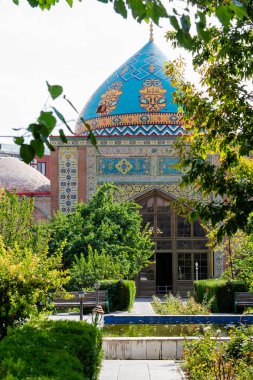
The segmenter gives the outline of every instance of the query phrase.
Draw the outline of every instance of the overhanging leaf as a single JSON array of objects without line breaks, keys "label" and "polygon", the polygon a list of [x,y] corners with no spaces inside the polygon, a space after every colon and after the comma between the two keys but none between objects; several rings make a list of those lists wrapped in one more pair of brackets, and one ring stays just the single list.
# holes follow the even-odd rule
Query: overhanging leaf
[{"label": "overhanging leaf", "polygon": [[63,122],[70,132],[72,134],[74,134],[72,130],[68,124],[67,123],[63,115],[54,107],[52,107],[53,110],[58,118]]},{"label": "overhanging leaf", "polygon": [[248,16],[248,14],[246,8],[240,3],[238,2],[240,1],[232,1],[234,2],[230,3],[230,9],[232,9],[239,19],[243,19],[243,18]]},{"label": "overhanging leaf", "polygon": [[87,129],[89,133],[88,136],[88,140],[90,140],[93,146],[98,150],[97,144],[97,140],[89,124],[81,117],[80,121],[81,120],[83,122]]},{"label": "overhanging leaf", "polygon": [[69,6],[72,7],[73,4],[73,0],[66,0]]},{"label": "overhanging leaf", "polygon": [[199,23],[196,23],[197,32],[200,39],[201,39],[206,42],[209,42],[211,38],[211,34],[208,31],[204,30],[204,26],[203,26],[202,22],[197,22]]},{"label": "overhanging leaf", "polygon": [[190,17],[187,15],[185,15],[183,14],[180,19],[182,27],[183,30],[187,33],[189,32],[191,25]]},{"label": "overhanging leaf", "polygon": [[170,22],[174,29],[178,31],[179,30],[179,26],[177,18],[174,16],[169,16],[169,18]]},{"label": "overhanging leaf", "polygon": [[23,144],[20,149],[20,155],[24,162],[28,164],[29,163],[32,161],[35,155],[35,152],[31,145],[25,144]]},{"label": "overhanging leaf", "polygon": [[56,118],[54,117],[52,112],[47,112],[41,111],[40,115],[38,119],[39,124],[43,125],[47,128],[48,132],[48,136],[51,133],[54,128],[56,124]]},{"label": "overhanging leaf", "polygon": [[142,1],[143,0],[127,0],[127,3],[130,8],[132,12],[132,14],[135,19],[138,18],[138,21],[141,21],[144,17],[145,19],[146,13],[146,8]]},{"label": "overhanging leaf", "polygon": [[20,136],[22,137],[15,137],[14,140],[15,144],[20,145],[22,145],[24,142],[24,137]]},{"label": "overhanging leaf", "polygon": [[185,32],[185,31],[181,29],[176,33],[176,37],[178,41],[179,45],[180,45],[189,50],[191,50],[193,46],[193,40],[190,34]]},{"label": "overhanging leaf", "polygon": [[231,10],[228,6],[223,6],[218,7],[215,12],[217,17],[223,26],[229,26],[231,19],[233,15],[232,11]]},{"label": "overhanging leaf", "polygon": [[49,92],[53,100],[57,98],[62,94],[63,90],[62,86],[58,85],[51,85],[46,81],[48,89]]},{"label": "overhanging leaf", "polygon": [[63,130],[61,129],[59,129],[59,131],[60,137],[63,143],[67,143],[67,139]]},{"label": "overhanging leaf", "polygon": [[34,150],[37,156],[39,157],[43,157],[44,153],[44,145],[42,141],[36,140],[31,140],[30,144]]},{"label": "overhanging leaf", "polygon": [[63,96],[64,100],[66,100],[69,104],[75,111],[78,115],[79,113],[77,109],[76,109],[72,102],[68,99],[67,98],[65,95]]},{"label": "overhanging leaf", "polygon": [[37,0],[28,0],[28,4],[29,3],[31,7],[35,8],[38,7],[39,3]]},{"label": "overhanging leaf", "polygon": [[127,18],[127,10],[125,4],[123,0],[115,0],[114,3],[114,8],[115,12],[121,15],[125,18]]}]

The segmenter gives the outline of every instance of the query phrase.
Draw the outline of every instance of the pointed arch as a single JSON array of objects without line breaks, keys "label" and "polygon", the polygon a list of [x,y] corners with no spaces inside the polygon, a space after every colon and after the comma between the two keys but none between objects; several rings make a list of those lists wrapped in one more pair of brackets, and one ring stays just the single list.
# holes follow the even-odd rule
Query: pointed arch
[{"label": "pointed arch", "polygon": [[[193,289],[193,280],[207,278],[210,274],[210,259],[209,250],[206,245],[207,241],[204,230],[198,222],[190,222],[184,217],[179,215],[175,209],[176,197],[159,189],[155,187],[144,192],[132,199],[141,206],[140,212],[143,218],[143,225],[149,225],[154,243],[154,252],[153,263],[143,270],[137,278],[137,291],[140,296],[149,296],[155,294],[165,294],[172,291],[175,294],[179,292],[184,295]],[[198,269],[196,269],[196,261]]]}]

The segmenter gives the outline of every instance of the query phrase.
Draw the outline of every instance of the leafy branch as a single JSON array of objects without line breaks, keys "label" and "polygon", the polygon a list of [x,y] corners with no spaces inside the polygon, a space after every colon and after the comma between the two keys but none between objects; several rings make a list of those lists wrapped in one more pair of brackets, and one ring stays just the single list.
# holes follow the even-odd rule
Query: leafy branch
[{"label": "leafy branch", "polygon": [[[71,134],[74,134],[69,124],[61,112],[53,106],[50,106],[51,110],[50,111],[46,110],[41,111],[40,114],[35,123],[30,124],[27,128],[24,136],[19,136],[14,138],[15,143],[20,146],[20,155],[24,162],[29,163],[33,160],[36,155],[39,157],[43,157],[46,146],[51,151],[55,150],[54,146],[50,142],[49,138],[54,129],[57,125],[57,121],[65,126]],[[63,93],[63,88],[59,85],[51,85],[47,82],[48,91],[52,99],[54,100],[60,97]],[[97,142],[90,125],[81,118],[80,120],[84,123],[88,131],[88,138],[93,146],[97,148]],[[63,143],[67,143],[68,141],[63,129],[59,127],[59,136]],[[63,98],[74,110],[78,114],[77,110],[71,102],[63,94]],[[31,134],[32,138],[29,143],[25,142],[25,137],[27,133]],[[14,130],[18,131],[21,129],[16,129]]]}]

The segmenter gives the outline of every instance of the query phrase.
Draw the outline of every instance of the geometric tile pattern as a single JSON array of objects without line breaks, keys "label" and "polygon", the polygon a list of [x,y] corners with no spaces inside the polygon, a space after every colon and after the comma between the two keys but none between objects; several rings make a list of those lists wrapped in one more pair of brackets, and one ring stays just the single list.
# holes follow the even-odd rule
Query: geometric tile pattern
[{"label": "geometric tile pattern", "polygon": [[[98,137],[123,136],[176,136],[180,136],[184,134],[184,130],[180,124],[169,125],[165,124],[165,125],[131,125],[117,127],[99,128],[93,130],[94,135]],[[83,135],[86,136],[88,135],[88,132],[84,132]]]},{"label": "geometric tile pattern", "polygon": [[59,174],[59,209],[64,213],[72,212],[75,211],[75,207],[78,200],[78,156],[77,147],[60,147],[58,152]]},{"label": "geometric tile pattern", "polygon": [[[164,113],[158,112],[146,113],[141,112],[136,114],[130,113],[124,114],[110,115],[98,117],[91,119],[85,121],[90,125],[91,129],[119,126],[144,125],[152,124],[163,125],[163,124],[170,125],[181,124],[177,113],[165,112]],[[79,126],[80,130],[87,130],[87,128],[80,122]]]},{"label": "geometric tile pattern", "polygon": [[97,157],[97,174],[101,176],[102,175],[125,175],[123,176],[130,175],[150,175],[151,171],[151,167],[150,158],[142,157],[116,157],[118,158],[112,157]]},{"label": "geometric tile pattern", "polygon": [[158,160],[158,174],[161,175],[178,175],[182,174],[180,171],[175,168],[172,167],[177,164],[179,160],[178,159],[177,157],[159,157]]},{"label": "geometric tile pattern", "polygon": [[[179,184],[153,184],[149,183],[147,184],[125,184],[119,185],[121,184],[116,184],[118,190],[115,194],[115,198],[119,201],[123,201],[136,198],[138,196],[142,195],[151,190],[157,189],[163,192],[176,198],[182,198],[186,197],[190,199],[204,199],[200,194],[195,191],[193,187],[189,187],[182,189]],[[101,185],[100,184],[96,186],[98,189]]]},{"label": "geometric tile pattern", "polygon": [[[118,185],[128,185],[137,183],[147,185],[170,184],[174,184],[180,181],[181,174],[158,174],[158,158],[175,157],[175,152],[170,140],[160,137],[151,137],[142,139],[125,137],[124,139],[104,138],[99,141],[99,152],[90,145],[86,145],[87,172],[86,177],[86,195],[88,200],[94,194],[98,183],[112,182]],[[141,168],[141,162],[145,163],[145,167]],[[146,161],[139,161],[137,160],[146,158]],[[127,141],[132,141],[132,144],[126,144]],[[143,170],[144,175],[139,172]],[[134,165],[138,163],[138,168]],[[75,141],[80,140],[76,137]],[[123,158],[127,161],[122,162]],[[102,144],[103,140],[106,144]],[[144,144],[139,145],[140,142]]]}]

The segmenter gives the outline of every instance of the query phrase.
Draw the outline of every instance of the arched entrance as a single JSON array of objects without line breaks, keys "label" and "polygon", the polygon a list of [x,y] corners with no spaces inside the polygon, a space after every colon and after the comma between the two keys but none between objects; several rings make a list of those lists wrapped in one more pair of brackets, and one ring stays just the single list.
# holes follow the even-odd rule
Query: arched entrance
[{"label": "arched entrance", "polygon": [[[166,294],[170,292],[177,293],[184,295],[193,288],[193,282],[196,278],[201,279],[208,278],[210,274],[210,256],[208,248],[206,246],[207,240],[205,236],[205,232],[198,222],[189,222],[183,217],[177,214],[173,207],[173,203],[176,200],[158,190],[154,190],[134,200],[142,207],[140,213],[142,214],[144,226],[148,223],[152,232],[152,239],[155,243],[154,248],[154,252],[153,263],[143,269],[136,280],[138,296],[150,296],[156,294]],[[196,262],[198,268],[196,271]]]}]

